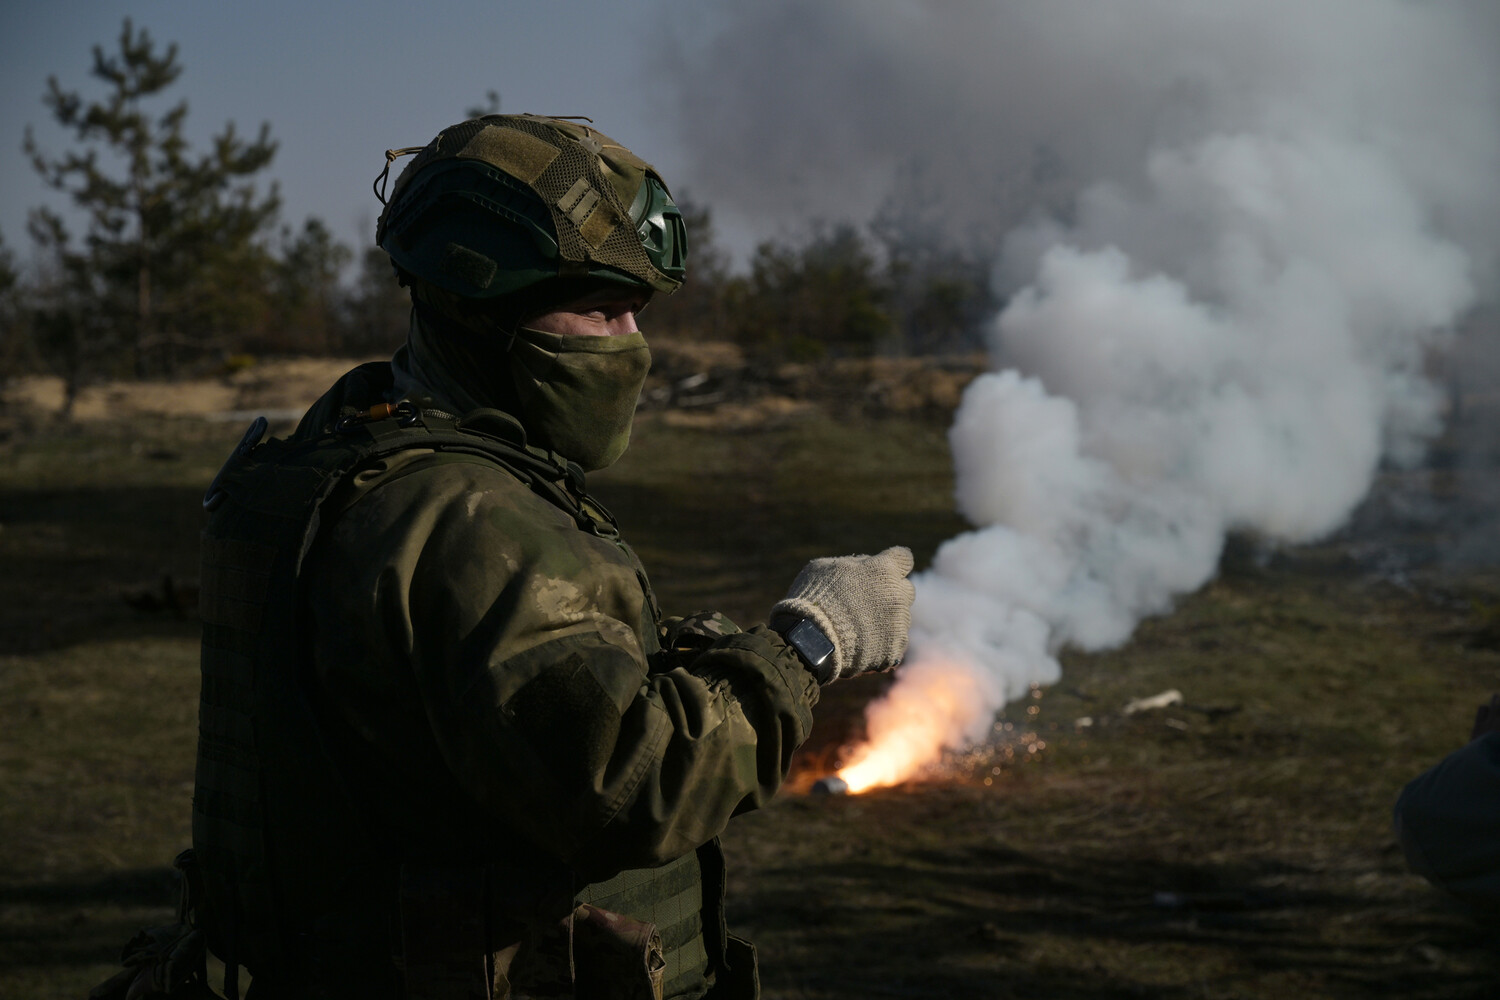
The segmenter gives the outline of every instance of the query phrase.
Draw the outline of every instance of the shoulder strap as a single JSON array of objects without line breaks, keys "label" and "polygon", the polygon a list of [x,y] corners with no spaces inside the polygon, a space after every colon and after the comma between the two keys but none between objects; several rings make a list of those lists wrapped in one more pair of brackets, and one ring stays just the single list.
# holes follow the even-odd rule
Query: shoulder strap
[{"label": "shoulder strap", "polygon": [[616,522],[607,509],[584,491],[582,471],[573,463],[561,464],[547,454],[525,444],[524,431],[513,417],[496,410],[479,410],[460,418],[435,410],[419,410],[410,403],[380,404],[365,411],[349,410],[327,433],[301,438],[263,440],[267,427],[265,417],[257,418],[214,479],[202,503],[211,514],[232,493],[241,504],[268,515],[300,519],[306,525],[297,570],[320,529],[324,505],[341,482],[357,470],[402,451],[420,448],[446,453],[470,454],[505,469],[539,496],[568,514],[583,531],[614,541],[620,540]]},{"label": "shoulder strap", "polygon": [[[540,497],[570,516],[580,529],[615,545],[625,554],[639,579],[653,623],[663,617],[654,590],[636,554],[621,537],[615,518],[605,506],[585,491],[584,473],[575,463],[559,461],[553,454],[526,444],[524,430],[515,418],[499,410],[479,409],[459,418],[437,410],[417,410],[410,402],[392,405],[382,404],[364,413],[350,413],[335,428],[335,433],[347,435],[361,456],[348,472],[406,449],[421,448],[447,454],[469,455],[507,470]],[[311,545],[313,535],[310,531],[305,545]],[[654,639],[654,629],[649,630],[648,640]]]},{"label": "shoulder strap", "polygon": [[335,433],[349,436],[361,453],[357,467],[410,448],[423,448],[446,453],[473,454],[503,468],[540,496],[572,517],[581,529],[604,538],[619,537],[614,517],[585,491],[583,473],[576,465],[557,461],[551,454],[527,445],[522,427],[513,417],[498,410],[480,409],[458,418],[438,410],[418,410],[409,403],[377,406],[366,412],[347,416],[335,427]]}]

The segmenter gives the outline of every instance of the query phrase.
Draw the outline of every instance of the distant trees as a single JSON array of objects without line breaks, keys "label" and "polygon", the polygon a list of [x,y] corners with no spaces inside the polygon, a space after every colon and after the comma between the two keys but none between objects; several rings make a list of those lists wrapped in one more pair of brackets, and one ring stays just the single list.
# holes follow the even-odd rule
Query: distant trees
[{"label": "distant trees", "polygon": [[756,248],[745,273],[735,274],[716,241],[710,211],[686,199],[682,205],[689,235],[689,279],[680,291],[652,306],[644,323],[649,331],[693,339],[737,341],[751,357],[812,360],[827,356],[866,356],[874,354],[922,354],[975,349],[981,342],[981,327],[996,310],[984,259],[935,242],[908,243],[889,231],[872,236],[849,224],[815,226],[801,242],[765,241]]},{"label": "distant trees", "polygon": [[24,299],[25,292],[14,254],[0,233],[0,371],[13,372],[31,367],[33,347]]},{"label": "distant trees", "polygon": [[17,271],[13,254],[0,233],[0,357],[10,349],[14,334],[15,314],[18,310],[19,276]]},{"label": "distant trees", "polygon": [[341,315],[339,350],[347,353],[366,355],[392,351],[406,339],[409,324],[410,300],[408,292],[397,283],[389,255],[377,246],[370,245],[359,257],[359,269],[352,287],[347,290]]},{"label": "distant trees", "polygon": [[[162,48],[127,18],[113,49],[94,46],[90,76],[103,90],[94,100],[49,78],[42,103],[73,140],[69,149],[51,153],[28,127],[23,146],[39,176],[73,203],[72,214],[38,206],[27,220],[33,254],[26,268],[0,239],[0,360],[9,372],[49,368],[64,377],[69,401],[93,378],[165,376],[220,367],[233,355],[266,353],[385,354],[400,345],[407,331],[409,303],[383,250],[368,246],[356,256],[315,216],[296,227],[281,222],[278,189],[258,182],[278,148],[265,124],[249,139],[229,123],[198,153],[183,135],[188,103],[160,104],[182,73],[176,44]],[[716,239],[710,210],[686,198],[682,205],[690,234],[690,279],[678,293],[655,302],[643,323],[652,334],[738,342],[752,358],[804,360],[828,356],[928,353],[972,348],[996,304],[989,295],[987,254],[962,252],[923,232],[936,232],[921,215],[924,199],[908,197],[863,228],[844,223],[813,226],[802,238],[764,242],[737,271]],[[498,112],[501,96],[492,90],[473,115]]]},{"label": "distant trees", "polygon": [[866,355],[889,343],[895,327],[888,309],[889,291],[880,280],[874,258],[854,227],[846,224],[816,231],[801,248],[768,242],[759,245],[751,261],[748,280],[740,293],[745,301],[736,314],[752,321],[741,332],[742,341],[793,358],[811,358],[827,353]]},{"label": "distant trees", "polygon": [[274,186],[262,196],[251,179],[269,164],[277,148],[264,124],[254,141],[240,139],[232,123],[215,137],[207,153],[193,155],[182,132],[189,106],[182,100],[155,114],[145,106],[174,83],[182,71],[174,44],[159,52],[148,32],[135,30],[127,18],[113,54],[95,45],[91,75],[109,88],[102,100],[88,101],[50,77],[44,102],[57,122],[73,133],[80,147],[53,157],[43,151],[28,127],[24,146],[37,172],[85,213],[89,224],[82,243],[75,245],[61,217],[46,207],[34,210],[31,233],[54,264],[56,288],[69,302],[46,301],[54,342],[80,347],[64,363],[77,365],[107,354],[136,375],[168,373],[216,340],[237,331],[253,312],[267,259],[257,239],[276,216],[279,204]]},{"label": "distant trees", "polygon": [[102,297],[100,283],[96,282],[85,255],[71,251],[68,236],[58,216],[41,210],[30,216],[28,230],[41,255],[37,273],[31,287],[19,297],[26,317],[19,325],[27,334],[34,355],[64,377],[65,412],[70,412],[79,390],[90,371],[102,367],[99,363],[110,347],[110,330],[104,313],[93,306]]},{"label": "distant trees", "polygon": [[297,230],[279,224],[280,201],[276,185],[256,185],[277,150],[266,124],[249,140],[228,123],[203,152],[194,152],[183,134],[189,104],[156,105],[183,72],[175,43],[163,49],[126,19],[113,51],[95,45],[90,76],[105,88],[94,101],[50,78],[42,103],[76,143],[59,154],[44,150],[28,126],[23,148],[48,186],[65,194],[84,221],[81,236],[74,235],[64,214],[49,207],[35,208],[27,223],[36,257],[24,283],[7,251],[0,274],[0,318],[4,357],[39,362],[64,376],[70,397],[89,379],[105,376],[168,376],[246,351],[333,352],[358,348],[390,350],[404,337],[407,306],[386,263],[384,286],[370,267],[352,290],[341,279],[354,254],[314,217]]},{"label": "distant trees", "polygon": [[299,234],[283,227],[280,242],[280,255],[270,268],[271,313],[265,330],[259,338],[262,349],[282,353],[294,352],[327,353],[339,349],[342,338],[339,331],[340,276],[352,257],[350,249],[336,240],[323,222],[316,218],[308,218]]},{"label": "distant trees", "polygon": [[991,290],[990,273],[992,266],[987,256],[949,246],[928,244],[888,243],[884,281],[888,290],[888,306],[896,324],[895,339],[907,354],[928,354],[972,350],[982,346],[984,325],[996,315],[1001,305]]}]

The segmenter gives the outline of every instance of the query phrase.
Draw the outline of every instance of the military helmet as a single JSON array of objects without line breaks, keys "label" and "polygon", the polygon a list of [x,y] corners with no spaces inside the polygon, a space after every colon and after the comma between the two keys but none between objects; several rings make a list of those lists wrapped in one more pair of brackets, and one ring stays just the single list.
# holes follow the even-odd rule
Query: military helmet
[{"label": "military helmet", "polygon": [[591,276],[670,294],[685,278],[686,233],[681,213],[654,167],[584,122],[526,114],[484,116],[448,127],[418,153],[396,181],[378,223],[376,241],[408,276],[463,297],[482,300],[510,294],[556,276]]}]

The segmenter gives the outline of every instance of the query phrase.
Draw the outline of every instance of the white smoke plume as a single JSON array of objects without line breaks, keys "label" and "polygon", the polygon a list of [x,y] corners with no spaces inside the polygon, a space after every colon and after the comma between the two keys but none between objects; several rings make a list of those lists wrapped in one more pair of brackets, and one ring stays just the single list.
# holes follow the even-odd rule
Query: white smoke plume
[{"label": "white smoke plume", "polygon": [[1337,529],[1365,494],[1381,461],[1414,462],[1442,425],[1443,395],[1428,376],[1429,358],[1478,299],[1494,293],[1500,234],[1500,4],[1390,0],[1201,0],[813,3],[786,1],[731,15],[692,81],[690,104],[720,101],[716,115],[692,119],[716,162],[738,164],[705,188],[712,204],[779,205],[796,215],[870,212],[879,198],[918,200],[955,230],[1006,232],[996,280],[1010,300],[992,327],[992,371],[970,386],[951,431],[959,507],[976,529],[947,542],[918,582],[912,653],[889,696],[869,713],[870,760],[843,772],[855,788],[902,779],[946,748],[983,738],[1006,701],[1059,677],[1059,648],[1107,649],[1213,576],[1227,532],[1245,529],[1273,542],[1304,543]]}]

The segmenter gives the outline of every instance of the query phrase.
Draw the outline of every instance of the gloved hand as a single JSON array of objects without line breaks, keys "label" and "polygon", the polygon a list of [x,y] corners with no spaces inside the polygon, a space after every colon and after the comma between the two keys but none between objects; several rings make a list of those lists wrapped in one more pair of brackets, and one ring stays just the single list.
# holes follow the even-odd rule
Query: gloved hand
[{"label": "gloved hand", "polygon": [[895,666],[905,654],[915,589],[907,577],[914,565],[910,549],[898,545],[875,555],[855,555],[814,559],[802,569],[785,597],[772,608],[770,627],[783,633],[802,619],[812,620],[833,644],[831,680]]}]

